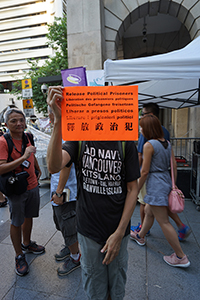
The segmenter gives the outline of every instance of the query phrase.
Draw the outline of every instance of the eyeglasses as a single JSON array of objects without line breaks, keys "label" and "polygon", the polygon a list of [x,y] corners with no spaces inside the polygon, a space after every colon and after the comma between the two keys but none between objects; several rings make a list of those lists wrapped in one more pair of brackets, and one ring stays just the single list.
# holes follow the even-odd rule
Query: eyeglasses
[{"label": "eyeglasses", "polygon": [[145,112],[147,113],[142,112],[141,115],[142,116],[149,114],[151,113],[149,112]]}]

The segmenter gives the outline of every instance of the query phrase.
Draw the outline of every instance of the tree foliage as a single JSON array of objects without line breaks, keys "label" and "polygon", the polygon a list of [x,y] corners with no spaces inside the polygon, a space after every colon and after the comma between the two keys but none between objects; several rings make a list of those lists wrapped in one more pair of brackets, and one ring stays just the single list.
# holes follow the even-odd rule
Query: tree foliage
[{"label": "tree foliage", "polygon": [[[48,32],[47,36],[48,40],[47,45],[54,50],[54,55],[45,60],[44,66],[39,67],[39,59],[31,59],[27,61],[30,65],[30,70],[24,74],[24,79],[28,78],[32,78],[33,100],[34,106],[39,113],[42,112],[45,116],[47,112],[46,96],[44,96],[41,90],[41,86],[38,82],[38,78],[43,77],[61,75],[60,69],[68,69],[67,44],[67,34],[66,17],[62,18],[55,18],[55,21],[51,24],[48,25]],[[16,95],[21,93],[21,81],[18,81],[13,84],[14,86],[12,93]],[[51,82],[53,83],[48,83],[48,85],[58,85],[62,82]],[[19,95],[18,99],[23,99]]]}]

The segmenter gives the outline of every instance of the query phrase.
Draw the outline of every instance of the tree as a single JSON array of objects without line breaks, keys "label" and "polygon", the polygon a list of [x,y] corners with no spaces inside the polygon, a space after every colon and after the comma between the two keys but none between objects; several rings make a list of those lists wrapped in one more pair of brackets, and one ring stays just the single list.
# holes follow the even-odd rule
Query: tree
[{"label": "tree", "polygon": [[0,93],[3,93],[4,91],[4,87],[0,82]]},{"label": "tree", "polygon": [[[32,80],[33,97],[32,97],[34,105],[39,113],[43,112],[46,116],[47,110],[46,98],[41,91],[41,86],[38,82],[38,78],[41,77],[52,76],[61,74],[60,69],[68,69],[67,44],[67,34],[66,17],[61,18],[55,18],[54,22],[48,25],[48,32],[47,36],[48,40],[47,44],[54,50],[54,56],[50,57],[46,59],[44,64],[42,67],[38,67],[39,59],[33,59],[27,61],[30,65],[30,70],[24,74],[24,79],[31,78]],[[11,93],[16,95],[21,93],[21,82],[18,81],[13,84],[14,88]],[[61,84],[61,82],[53,82],[48,85],[57,85]],[[20,95],[17,99],[23,99]]]}]

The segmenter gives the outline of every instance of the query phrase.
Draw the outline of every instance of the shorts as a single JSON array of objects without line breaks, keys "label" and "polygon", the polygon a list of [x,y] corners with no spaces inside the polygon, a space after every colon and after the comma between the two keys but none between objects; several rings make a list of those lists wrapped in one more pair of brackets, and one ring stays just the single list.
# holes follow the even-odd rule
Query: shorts
[{"label": "shorts", "polygon": [[143,199],[144,199],[144,198],[146,194],[146,183],[144,183],[144,184],[140,191],[138,195],[138,202],[141,202],[139,203],[145,205],[146,204]]},{"label": "shorts", "polygon": [[39,186],[36,186],[36,187],[32,189],[27,191],[20,195],[12,195],[8,197],[8,198],[10,213],[11,224],[17,227],[21,226],[24,222],[24,218],[29,218],[38,217],[39,215],[40,196],[39,193]]},{"label": "shorts", "polygon": [[62,234],[65,241],[65,246],[70,246],[77,242],[77,229],[76,208],[76,201],[70,201],[72,202],[67,202],[62,205],[56,206],[52,205],[53,211],[53,217],[55,225],[57,230],[61,231]]},{"label": "shorts", "polygon": [[93,240],[82,235],[78,232],[78,241],[80,246],[81,254],[81,258],[82,280],[84,289],[89,299],[94,300],[107,300],[110,293],[111,299],[118,300],[122,300],[125,294],[126,274],[128,261],[128,257],[127,244],[129,239],[129,235],[123,238],[118,256],[108,265],[103,265],[102,262],[104,258],[105,254],[100,252],[104,245],[99,244]]}]

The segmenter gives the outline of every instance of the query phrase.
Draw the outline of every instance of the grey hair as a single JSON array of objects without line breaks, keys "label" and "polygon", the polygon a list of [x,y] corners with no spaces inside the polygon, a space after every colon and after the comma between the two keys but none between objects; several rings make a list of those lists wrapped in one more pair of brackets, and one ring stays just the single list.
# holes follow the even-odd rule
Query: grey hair
[{"label": "grey hair", "polygon": [[7,123],[9,119],[10,114],[12,114],[14,112],[22,115],[26,121],[26,119],[24,113],[20,110],[16,108],[9,108],[9,110],[8,108],[4,114],[4,122]]}]

